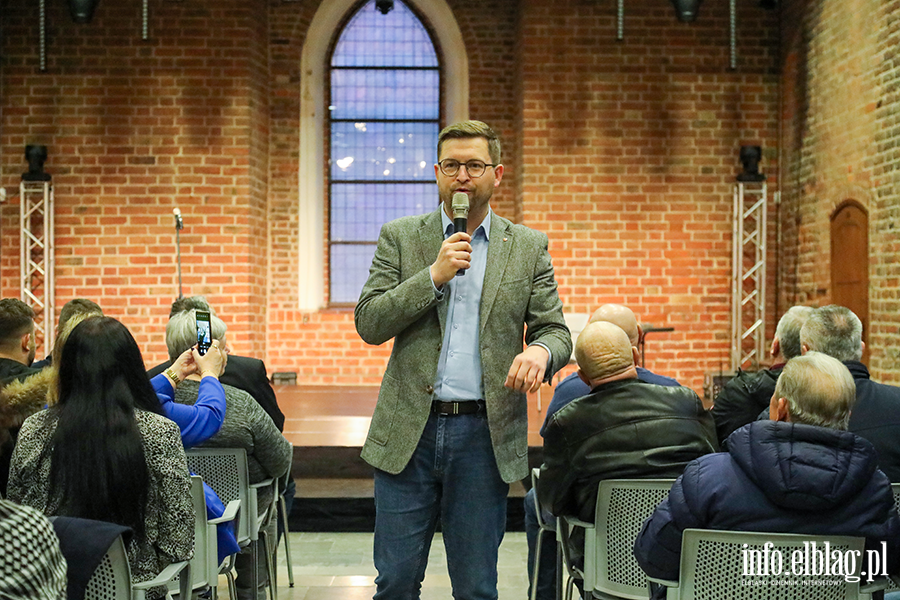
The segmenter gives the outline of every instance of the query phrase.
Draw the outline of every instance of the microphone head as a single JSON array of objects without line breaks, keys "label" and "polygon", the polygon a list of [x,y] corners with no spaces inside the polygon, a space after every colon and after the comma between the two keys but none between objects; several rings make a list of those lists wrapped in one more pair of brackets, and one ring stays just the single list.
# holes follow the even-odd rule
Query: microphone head
[{"label": "microphone head", "polygon": [[469,210],[469,199],[467,194],[463,192],[457,192],[453,194],[451,204],[451,210],[453,218],[467,218]]},{"label": "microphone head", "polygon": [[177,207],[173,209],[173,213],[176,217],[181,216],[181,212],[179,208],[178,209]]}]

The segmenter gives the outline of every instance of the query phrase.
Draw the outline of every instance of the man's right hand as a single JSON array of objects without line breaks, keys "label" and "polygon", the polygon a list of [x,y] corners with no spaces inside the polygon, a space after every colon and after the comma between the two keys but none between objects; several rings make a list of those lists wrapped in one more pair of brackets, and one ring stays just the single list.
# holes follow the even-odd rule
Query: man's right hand
[{"label": "man's right hand", "polygon": [[472,248],[470,244],[471,237],[468,233],[458,232],[445,239],[442,244],[436,260],[430,267],[430,271],[433,283],[438,288],[452,280],[458,270],[470,268]]}]

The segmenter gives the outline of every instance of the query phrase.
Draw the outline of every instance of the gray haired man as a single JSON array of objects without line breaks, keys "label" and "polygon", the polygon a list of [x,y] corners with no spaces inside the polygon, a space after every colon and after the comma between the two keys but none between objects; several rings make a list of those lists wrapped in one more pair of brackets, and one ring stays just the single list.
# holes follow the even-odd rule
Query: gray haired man
[{"label": "gray haired man", "polygon": [[828,305],[813,311],[802,328],[800,335],[803,352],[816,351],[826,354],[842,362],[848,368],[856,386],[856,402],[850,415],[849,430],[866,439],[875,447],[879,458],[879,468],[894,482],[900,482],[900,392],[900,388],[871,381],[868,369],[860,360],[864,349],[862,338],[862,322],[849,308],[836,305]]}]

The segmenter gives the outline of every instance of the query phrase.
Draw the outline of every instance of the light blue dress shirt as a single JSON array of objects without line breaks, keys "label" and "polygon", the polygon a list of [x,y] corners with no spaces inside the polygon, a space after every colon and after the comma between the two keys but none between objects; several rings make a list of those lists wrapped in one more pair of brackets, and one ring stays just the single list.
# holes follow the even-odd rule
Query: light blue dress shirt
[{"label": "light blue dress shirt", "polygon": [[[438,401],[458,401],[484,399],[482,370],[479,341],[480,333],[480,306],[488,249],[492,211],[490,207],[483,221],[476,229],[471,244],[473,250],[469,268],[463,277],[455,277],[439,290],[435,287],[436,298],[443,300],[445,295],[449,295],[449,301],[442,346],[433,396]],[[441,216],[445,239],[453,234],[453,223],[442,209]],[[552,363],[552,353],[546,345],[540,342],[531,343],[547,350],[549,356],[545,373],[545,382],[549,379],[547,374]]]},{"label": "light blue dress shirt", "polygon": [[[480,306],[488,248],[492,212],[490,208],[483,221],[476,229],[470,243],[473,249],[470,266],[462,277],[455,277],[436,292],[439,297],[447,296],[448,306],[443,341],[434,388],[434,399],[446,401],[475,400],[484,398],[479,338],[480,328]],[[443,210],[440,211],[446,240],[453,232],[453,223]]]}]

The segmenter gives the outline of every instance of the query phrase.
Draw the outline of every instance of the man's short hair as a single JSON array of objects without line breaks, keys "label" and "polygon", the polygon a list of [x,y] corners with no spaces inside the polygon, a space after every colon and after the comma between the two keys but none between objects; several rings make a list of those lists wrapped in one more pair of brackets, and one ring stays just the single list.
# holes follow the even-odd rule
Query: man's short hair
[{"label": "man's short hair", "polygon": [[794,306],[787,311],[778,322],[775,335],[778,339],[781,352],[785,359],[789,360],[802,354],[802,345],[800,339],[800,333],[809,316],[814,310],[812,307],[804,306]]},{"label": "man's short hair", "polygon": [[828,305],[815,309],[809,316],[801,331],[801,343],[811,350],[824,353],[840,361],[858,361],[862,355],[862,324],[859,318],[848,308],[836,305]]},{"label": "man's short hair", "polygon": [[491,160],[495,165],[501,163],[501,146],[499,136],[485,122],[474,120],[470,120],[453,124],[446,127],[440,132],[437,148],[437,156],[440,160],[442,146],[445,140],[452,139],[460,139],[483,138],[488,142],[488,149]]},{"label": "man's short hair", "polygon": [[[179,356],[197,343],[196,316],[196,310],[193,309],[177,313],[171,317],[166,327],[166,344],[170,360],[174,361]],[[220,340],[225,337],[227,330],[225,323],[219,318],[210,314],[210,330],[211,338]]]},{"label": "man's short hair", "polygon": [[24,336],[34,331],[34,310],[24,302],[15,298],[2,298],[0,302],[0,346],[9,346],[13,343],[18,344],[18,340]]},{"label": "man's short hair", "polygon": [[73,316],[82,314],[86,315],[103,316],[102,308],[95,302],[91,300],[82,298],[75,298],[65,303],[61,310],[57,327],[57,331],[60,332],[64,330],[67,323]]},{"label": "man's short hair", "polygon": [[854,381],[847,367],[835,358],[816,351],[811,351],[802,356],[790,359],[776,382],[775,399],[786,398],[789,414],[792,422],[843,430],[848,428],[850,413],[856,397],[856,389]]},{"label": "man's short hair", "polygon": [[204,296],[191,296],[177,299],[172,303],[169,316],[170,318],[178,313],[193,310],[200,310],[209,311],[212,315],[216,312],[213,310]]}]

